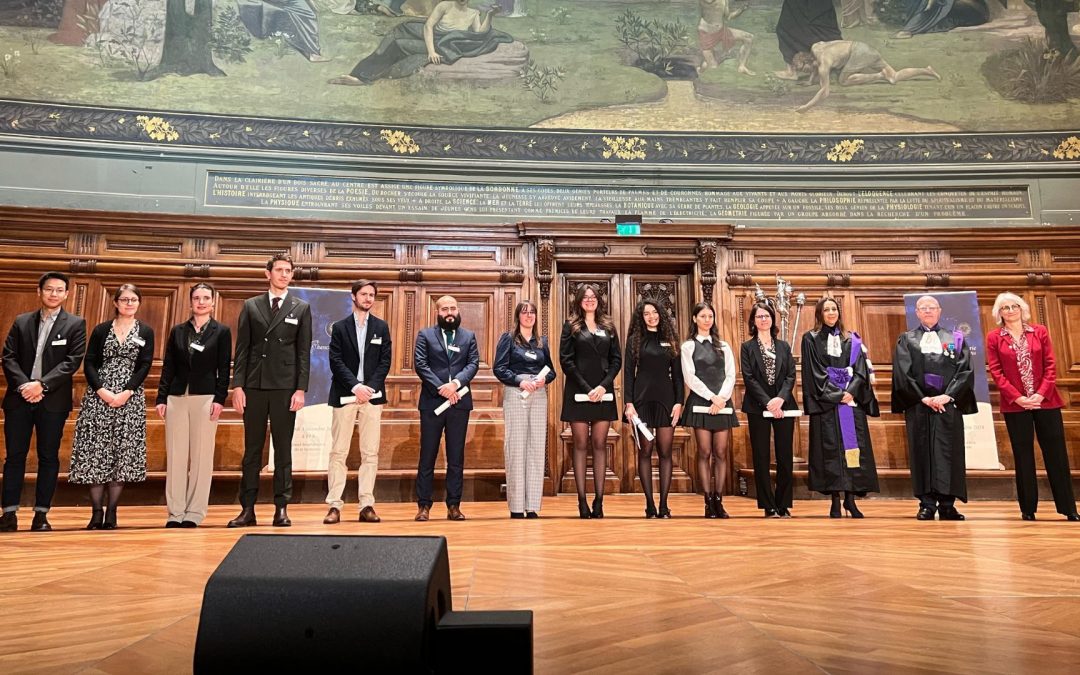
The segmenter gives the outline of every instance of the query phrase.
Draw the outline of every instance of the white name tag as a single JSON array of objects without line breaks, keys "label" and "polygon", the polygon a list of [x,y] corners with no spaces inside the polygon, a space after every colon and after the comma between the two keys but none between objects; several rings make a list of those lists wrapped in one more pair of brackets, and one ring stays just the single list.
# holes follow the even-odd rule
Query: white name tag
[{"label": "white name tag", "polygon": [[536,352],[532,351],[529,351],[525,352],[525,357],[531,360],[536,360],[538,357]]},{"label": "white name tag", "polygon": [[297,318],[287,317],[284,320],[284,322],[290,324],[294,325],[298,325],[299,322]]},{"label": "white name tag", "polygon": [[381,345],[383,342],[381,335],[377,337],[373,337],[370,342],[370,344],[375,345]]},{"label": "white name tag", "polygon": [[605,330],[603,329],[597,329],[594,333],[595,336],[600,337],[605,337],[607,334]]},{"label": "white name tag", "polygon": [[58,339],[51,342],[52,347],[53,346],[62,346],[67,345],[68,342],[67,339]]},{"label": "white name tag", "polygon": [[205,346],[201,344],[197,343],[192,343],[191,346],[192,349],[199,352],[203,352],[205,350]]},{"label": "white name tag", "polygon": [[133,343],[141,347],[141,346],[145,346],[146,343],[145,340],[138,336],[133,336],[131,339]]},{"label": "white name tag", "polygon": [[460,352],[460,348],[458,346],[454,345],[448,345],[447,347],[448,351],[454,352],[456,353]]},{"label": "white name tag", "polygon": [[661,342],[660,345],[662,347],[670,347],[672,346],[670,342]]}]

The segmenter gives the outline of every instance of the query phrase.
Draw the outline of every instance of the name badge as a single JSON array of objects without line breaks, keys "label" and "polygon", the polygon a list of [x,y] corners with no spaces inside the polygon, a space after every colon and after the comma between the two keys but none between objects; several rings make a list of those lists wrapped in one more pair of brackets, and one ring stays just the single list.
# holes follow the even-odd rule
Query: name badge
[{"label": "name badge", "polygon": [[663,347],[670,347],[672,346],[670,342],[660,342],[660,346]]},{"label": "name badge", "polygon": [[192,349],[199,352],[203,352],[205,350],[205,346],[201,344],[197,343],[193,343],[190,345]]},{"label": "name badge", "polygon": [[299,322],[297,318],[287,317],[284,320],[284,322],[290,324],[294,325],[298,325]]},{"label": "name badge", "polygon": [[64,346],[68,343],[67,339],[57,339],[51,342],[51,346]]},{"label": "name badge", "polygon": [[594,333],[595,336],[600,337],[605,337],[607,334],[605,330],[603,329],[597,329]]},{"label": "name badge", "polygon": [[146,344],[145,340],[138,336],[133,336],[131,339],[133,343],[141,347],[141,346],[145,346]]},{"label": "name badge", "polygon": [[458,346],[454,345],[448,345],[447,347],[448,351],[458,353],[460,352],[460,348]]},{"label": "name badge", "polygon": [[538,357],[536,352],[534,351],[528,351],[524,353],[525,357],[532,360],[536,360]]},{"label": "name badge", "polygon": [[370,344],[375,345],[380,345],[384,342],[381,336],[376,336],[378,337],[373,337],[370,342]]}]

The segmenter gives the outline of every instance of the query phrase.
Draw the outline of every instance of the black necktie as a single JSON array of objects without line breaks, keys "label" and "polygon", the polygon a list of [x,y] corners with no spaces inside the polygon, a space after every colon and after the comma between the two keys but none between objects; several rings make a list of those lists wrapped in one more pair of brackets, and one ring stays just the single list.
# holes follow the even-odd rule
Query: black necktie
[{"label": "black necktie", "polygon": [[273,297],[272,303],[271,310],[272,308],[272,313],[276,315],[276,314],[280,308],[280,304],[281,300],[279,297]]}]

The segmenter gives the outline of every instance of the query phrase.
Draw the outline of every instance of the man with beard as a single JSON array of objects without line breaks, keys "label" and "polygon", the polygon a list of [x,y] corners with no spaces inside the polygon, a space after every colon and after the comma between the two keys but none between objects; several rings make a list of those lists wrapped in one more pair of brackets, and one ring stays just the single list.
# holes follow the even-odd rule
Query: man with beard
[{"label": "man with beard", "polygon": [[916,313],[921,325],[899,336],[893,361],[892,412],[905,414],[913,492],[920,502],[917,520],[933,520],[936,513],[941,520],[965,520],[955,507],[955,499],[967,502],[964,423],[962,416],[978,412],[973,387],[974,376],[968,346],[960,330],[943,330],[938,323],[941,313],[940,303],[933,296],[925,295],[916,300]]},{"label": "man with beard", "polygon": [[352,285],[353,313],[333,324],[329,349],[329,361],[332,379],[328,402],[332,409],[332,444],[328,466],[328,494],[326,500],[329,510],[323,524],[336,524],[340,521],[349,452],[354,428],[359,420],[359,446],[361,461],[358,473],[359,521],[372,523],[381,522],[374,509],[375,500],[373,493],[378,465],[378,456],[381,438],[380,427],[382,406],[386,403],[385,380],[391,367],[391,336],[386,322],[370,313],[376,299],[377,285],[375,281],[360,279]]},{"label": "man with beard", "polygon": [[462,495],[464,452],[468,423],[473,404],[471,392],[464,391],[478,371],[479,355],[474,333],[461,327],[457,300],[451,296],[443,296],[436,301],[437,326],[423,329],[417,335],[414,356],[415,370],[422,380],[422,387],[418,406],[420,417],[420,450],[416,488],[418,507],[416,521],[429,521],[434,468],[441,439],[445,431],[446,445],[446,489],[447,519],[459,521],[466,520],[459,507]]}]

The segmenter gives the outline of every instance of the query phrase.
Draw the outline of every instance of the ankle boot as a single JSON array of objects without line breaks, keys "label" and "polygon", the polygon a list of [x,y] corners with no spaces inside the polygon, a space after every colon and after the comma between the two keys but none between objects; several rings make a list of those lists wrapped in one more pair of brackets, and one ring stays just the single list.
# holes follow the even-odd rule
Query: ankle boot
[{"label": "ankle boot", "polygon": [[603,494],[597,495],[594,499],[592,507],[591,516],[593,518],[604,518],[603,507]]},{"label": "ankle boot", "polygon": [[590,519],[592,516],[590,511],[585,497],[579,497],[578,502],[579,518],[584,519]]},{"label": "ankle boot", "polygon": [[833,493],[831,500],[831,506],[829,514],[829,518],[841,518],[842,516],[839,493]]},{"label": "ankle boot", "polygon": [[96,530],[102,528],[104,513],[103,509],[93,509],[91,518],[85,528],[87,530]]},{"label": "ankle boot", "polygon": [[704,517],[709,518],[717,518],[718,516],[714,508],[714,504],[711,497],[711,493],[705,493],[704,498],[705,508]]},{"label": "ankle boot", "polygon": [[850,518],[865,518],[861,511],[857,508],[855,498],[853,494],[847,492],[843,504],[844,509],[848,512]]},{"label": "ankle boot", "polygon": [[712,494],[713,508],[717,518],[726,519],[730,517],[724,508],[722,502],[722,495],[718,492]]}]

